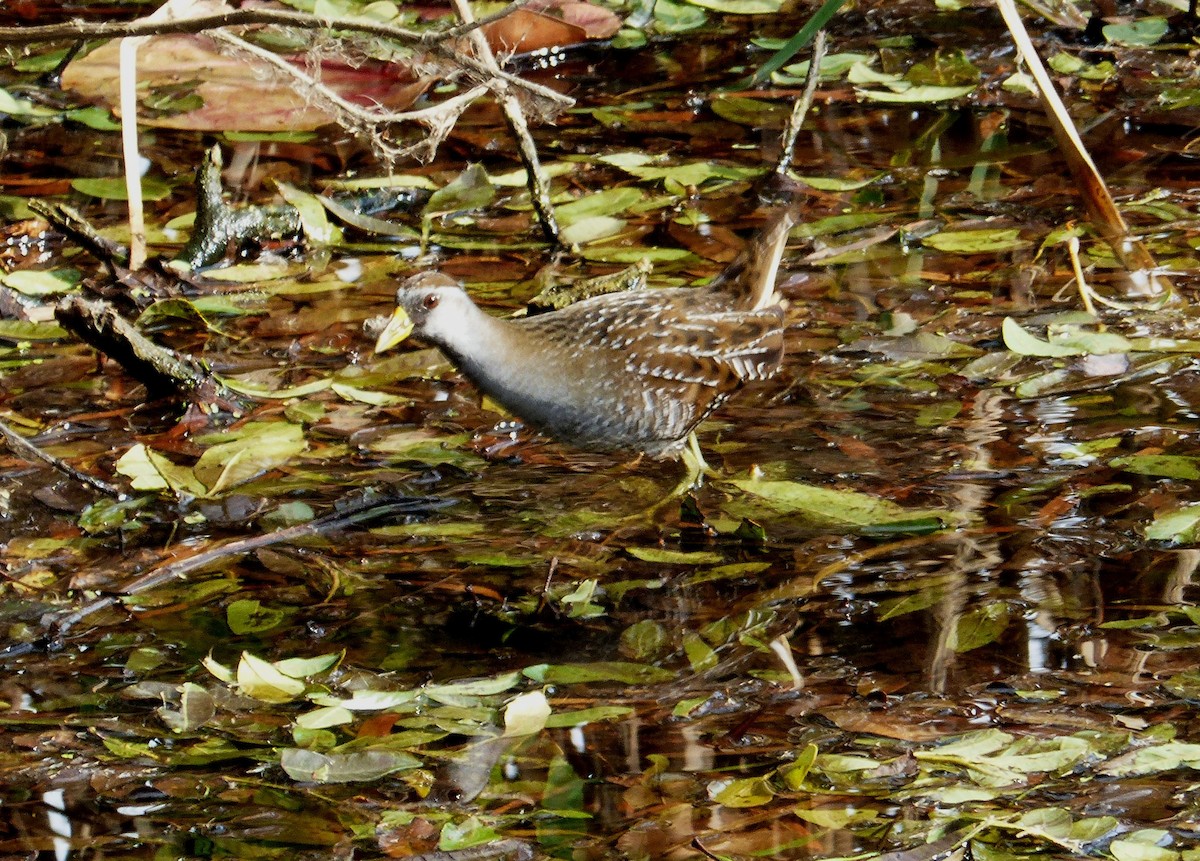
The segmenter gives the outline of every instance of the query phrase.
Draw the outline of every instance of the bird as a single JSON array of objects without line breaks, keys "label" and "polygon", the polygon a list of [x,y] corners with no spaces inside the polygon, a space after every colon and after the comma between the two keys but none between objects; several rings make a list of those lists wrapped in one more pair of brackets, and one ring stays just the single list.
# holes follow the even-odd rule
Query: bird
[{"label": "bird", "polygon": [[784,352],[784,305],[775,290],[776,277],[794,215],[781,209],[728,267],[707,286],[636,290],[599,295],[554,311],[522,318],[498,318],[480,309],[457,280],[434,269],[408,277],[397,289],[395,311],[377,337],[375,353],[382,353],[411,336],[436,347],[475,386],[504,409],[545,434],[582,450],[631,452],[661,458],[685,456],[689,449],[707,472],[692,432],[746,382],[769,378],[780,369]]}]

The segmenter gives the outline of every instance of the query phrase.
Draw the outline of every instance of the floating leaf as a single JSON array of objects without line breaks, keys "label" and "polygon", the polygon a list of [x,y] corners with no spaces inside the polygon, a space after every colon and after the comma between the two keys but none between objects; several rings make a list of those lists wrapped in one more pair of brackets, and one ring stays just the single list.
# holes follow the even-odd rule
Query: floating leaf
[{"label": "floating leaf", "polygon": [[1129,352],[1133,347],[1128,340],[1115,333],[1087,331],[1072,324],[1063,324],[1050,329],[1051,339],[1044,341],[1031,334],[1012,318],[1005,318],[1002,327],[1005,344],[1012,352],[1027,356],[1056,357],[1116,354]]},{"label": "floating leaf", "polygon": [[[78,178],[71,181],[71,187],[80,193],[105,200],[128,200],[128,189],[123,178]],[[172,193],[172,186],[167,182],[151,178],[142,178],[141,183],[142,198],[148,201],[156,201],[164,199]]]},{"label": "floating leaf", "polygon": [[727,807],[738,808],[759,806],[769,803],[774,797],[774,792],[769,784],[761,777],[754,778],[716,780],[708,785],[708,794],[711,799]]},{"label": "floating leaf", "polygon": [[300,716],[296,720],[296,726],[307,729],[321,729],[345,725],[354,721],[353,713],[343,707],[335,706],[329,707],[322,707]]},{"label": "floating leaf", "polygon": [[1169,848],[1172,841],[1171,833],[1162,829],[1140,829],[1112,841],[1108,846],[1108,850],[1116,861],[1178,861],[1181,857],[1179,851]]},{"label": "floating leaf", "polygon": [[1145,533],[1147,540],[1167,541],[1180,544],[1192,544],[1200,540],[1200,503],[1192,503],[1181,508],[1166,512],[1156,513],[1153,523],[1146,527]]},{"label": "floating leaf", "polygon": [[18,292],[28,296],[47,296],[61,294],[73,289],[79,282],[81,277],[79,270],[66,268],[50,270],[19,270],[0,274],[0,283]]},{"label": "floating leaf", "polygon": [[1169,22],[1164,18],[1156,16],[1149,16],[1132,21],[1105,25],[1102,30],[1105,39],[1111,43],[1132,46],[1147,46],[1156,44],[1169,32]]},{"label": "floating leaf", "polygon": [[1006,601],[994,601],[968,611],[957,620],[950,643],[950,648],[957,652],[966,652],[996,641],[1007,628],[1010,618],[1010,608]]},{"label": "floating leaf", "polygon": [[282,623],[286,615],[282,610],[263,607],[258,600],[245,599],[232,602],[226,609],[226,620],[232,633],[240,635],[269,631]]},{"label": "floating leaf", "polygon": [[961,518],[953,512],[924,509],[907,509],[893,502],[854,491],[825,488],[798,482],[749,479],[729,482],[734,486],[762,498],[767,505],[782,513],[802,513],[816,522],[838,522],[862,527],[920,521],[929,517],[940,523],[956,522]]},{"label": "floating leaf", "polygon": [[555,214],[561,226],[569,226],[583,220],[604,216],[615,216],[644,199],[645,195],[639,188],[626,186],[612,188],[584,196],[568,203],[555,207]]},{"label": "floating leaf", "polygon": [[373,781],[395,772],[417,768],[422,765],[420,760],[406,752],[385,750],[372,750],[340,754],[324,753],[304,749],[288,748],[281,753],[280,765],[291,778],[298,781],[322,783],[340,783]]},{"label": "floating leaf", "polygon": [[536,734],[545,727],[552,710],[544,693],[539,690],[518,695],[505,706],[503,716],[506,736],[519,736]]},{"label": "floating leaf", "polygon": [[1031,246],[1031,241],[1020,238],[1020,228],[990,228],[982,229],[943,231],[924,238],[922,245],[950,253],[975,254],[991,254],[1004,251],[1009,251]]},{"label": "floating leaf", "polygon": [[481,821],[478,817],[470,816],[461,822],[448,822],[443,826],[439,840],[438,847],[442,852],[456,852],[475,846],[483,845],[497,840],[500,836],[495,830]]},{"label": "floating leaf", "polygon": [[759,15],[774,14],[782,8],[782,0],[688,0],[690,3],[725,14],[738,15]]},{"label": "floating leaf", "polygon": [[929,104],[956,99],[969,94],[975,90],[975,85],[946,86],[930,85],[917,85],[901,86],[897,85],[890,91],[862,89],[856,89],[856,93],[865,100],[886,103],[919,104]]},{"label": "floating leaf", "polygon": [[625,717],[633,713],[634,709],[628,706],[599,705],[591,708],[568,712],[560,712],[550,715],[546,721],[546,728],[564,728],[575,727],[597,722]]},{"label": "floating leaf", "polygon": [[674,678],[674,673],[663,669],[642,664],[619,662],[594,662],[596,663],[578,664],[550,665],[544,664],[527,667],[523,672],[527,677],[539,683],[568,684],[603,682],[617,682],[627,684],[637,684],[661,682]]},{"label": "floating leaf", "polygon": [[1180,455],[1132,455],[1110,459],[1109,465],[1136,474],[1171,478],[1190,481],[1200,479],[1200,458]]},{"label": "floating leaf", "polygon": [[450,183],[434,192],[427,201],[421,218],[427,223],[436,217],[457,212],[475,210],[484,207],[494,199],[496,191],[483,167],[478,164],[471,164]]},{"label": "floating leaf", "polygon": [[629,547],[625,551],[633,557],[644,561],[662,564],[688,564],[692,565],[721,563],[724,559],[722,554],[710,551],[676,551],[668,549],[653,547]]},{"label": "floating leaf", "polygon": [[304,682],[282,673],[273,665],[248,652],[243,652],[237,670],[237,684],[240,691],[245,695],[266,703],[283,703],[292,701],[304,693],[306,686]]},{"label": "floating leaf", "polygon": [[0,319],[0,339],[16,341],[52,341],[64,338],[69,334],[62,327],[55,323],[26,321],[11,319]]}]

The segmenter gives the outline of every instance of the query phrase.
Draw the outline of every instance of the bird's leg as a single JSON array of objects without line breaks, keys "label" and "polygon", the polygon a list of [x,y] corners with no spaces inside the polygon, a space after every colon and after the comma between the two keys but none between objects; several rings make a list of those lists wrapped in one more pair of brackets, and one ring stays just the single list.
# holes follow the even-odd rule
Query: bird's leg
[{"label": "bird's leg", "polygon": [[693,430],[688,437],[686,446],[681,453],[681,458],[687,470],[686,478],[689,482],[688,489],[698,488],[702,486],[704,477],[718,477],[718,472],[710,467],[705,459],[700,447],[696,434]]}]

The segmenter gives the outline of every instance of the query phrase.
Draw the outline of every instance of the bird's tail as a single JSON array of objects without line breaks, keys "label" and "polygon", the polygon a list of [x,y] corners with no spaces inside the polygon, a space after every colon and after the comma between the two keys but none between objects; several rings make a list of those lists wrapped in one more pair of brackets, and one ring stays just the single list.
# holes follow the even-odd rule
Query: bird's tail
[{"label": "bird's tail", "polygon": [[733,262],[710,283],[709,289],[731,295],[737,307],[747,310],[758,310],[778,304],[780,298],[775,290],[778,271],[790,229],[799,220],[795,208],[783,207],[773,213],[765,225],[750,241]]}]

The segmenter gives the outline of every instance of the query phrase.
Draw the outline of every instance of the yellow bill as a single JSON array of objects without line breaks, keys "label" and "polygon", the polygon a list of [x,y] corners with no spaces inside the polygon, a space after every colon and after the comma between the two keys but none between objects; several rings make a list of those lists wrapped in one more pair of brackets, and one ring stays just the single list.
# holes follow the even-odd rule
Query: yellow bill
[{"label": "yellow bill", "polygon": [[381,353],[397,345],[410,335],[413,329],[413,321],[403,307],[397,307],[385,326],[378,336],[375,346],[375,353]]}]

